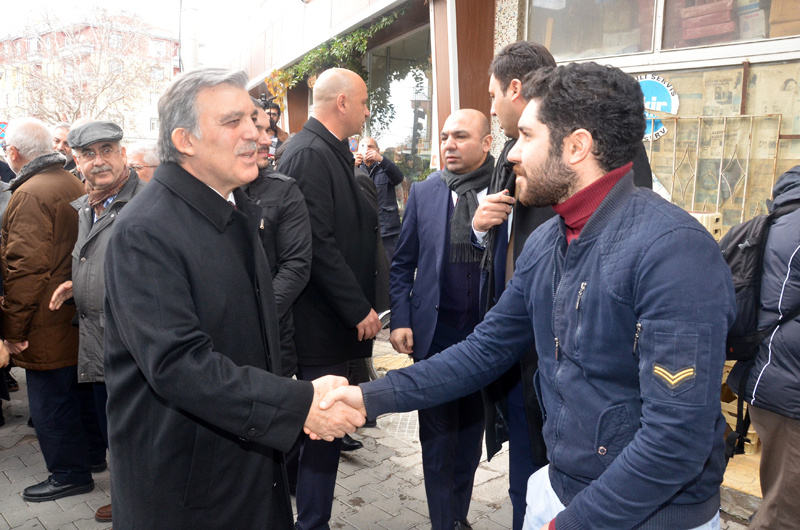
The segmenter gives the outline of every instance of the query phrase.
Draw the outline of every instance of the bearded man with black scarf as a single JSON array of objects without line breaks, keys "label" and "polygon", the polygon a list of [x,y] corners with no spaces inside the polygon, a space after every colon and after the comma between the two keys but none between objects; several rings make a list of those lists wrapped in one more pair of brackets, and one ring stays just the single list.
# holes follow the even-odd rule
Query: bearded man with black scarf
[{"label": "bearded man with black scarf", "polygon": [[[449,115],[442,129],[440,151],[445,168],[430,175],[427,180],[412,185],[397,246],[390,269],[391,341],[396,351],[411,355],[417,363],[468,337],[479,321],[480,267],[481,253],[470,241],[472,219],[482,197],[486,195],[494,165],[494,158],[488,153],[492,145],[488,118],[478,110],[464,109]],[[480,393],[477,392],[442,405],[419,411],[419,426],[427,500],[433,530],[470,528],[467,518],[475,471],[480,459],[483,430],[483,408]]]}]

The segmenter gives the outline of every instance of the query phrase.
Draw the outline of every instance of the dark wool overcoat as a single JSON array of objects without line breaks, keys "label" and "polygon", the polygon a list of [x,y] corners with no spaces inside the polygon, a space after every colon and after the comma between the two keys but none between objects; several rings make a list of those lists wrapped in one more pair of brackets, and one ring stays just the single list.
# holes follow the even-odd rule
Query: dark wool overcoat
[{"label": "dark wool overcoat", "polygon": [[110,450],[113,457],[111,480],[115,529],[293,529],[292,515],[281,452],[287,452],[299,435],[313,399],[313,384],[280,377],[281,369],[277,313],[267,259],[258,235],[260,209],[239,189],[235,190],[236,210],[217,193],[175,163],[161,163],[152,181],[119,213],[106,254],[106,310],[105,365]]},{"label": "dark wool overcoat", "polygon": [[306,200],[312,229],[312,264],[309,284],[298,299],[294,307],[295,341],[300,365],[330,365],[371,355],[372,341],[358,341],[356,327],[375,305],[376,243],[379,227],[377,213],[357,184],[354,177],[354,159],[347,145],[347,139],[340,141],[315,118],[310,118],[303,128],[287,145],[278,169],[282,173],[295,179]]}]

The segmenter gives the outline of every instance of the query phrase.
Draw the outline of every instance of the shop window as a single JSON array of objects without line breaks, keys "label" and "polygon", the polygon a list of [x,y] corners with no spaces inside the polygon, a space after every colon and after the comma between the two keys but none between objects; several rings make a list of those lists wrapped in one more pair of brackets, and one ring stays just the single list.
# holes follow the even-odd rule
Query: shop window
[{"label": "shop window", "polygon": [[654,65],[676,69],[688,62],[709,61],[709,65],[738,64],[744,61],[763,62],[800,58],[800,1],[796,0],[529,0],[528,38],[546,45],[558,62],[599,59],[632,72],[647,71]]},{"label": "shop window", "polygon": [[664,48],[669,49],[800,35],[800,3],[796,0],[666,0],[665,9]]},{"label": "shop window", "polygon": [[[645,143],[654,177],[654,189],[672,202],[692,212],[720,212],[722,235],[735,224],[767,211],[767,201],[771,196],[775,181],[782,173],[800,163],[800,90],[797,82],[800,78],[800,61],[761,65],[672,71],[658,76],[658,82],[669,85],[680,102],[667,111],[649,115]],[[651,73],[637,76],[641,84],[654,81]]]},{"label": "shop window", "polygon": [[531,8],[529,20],[529,35],[531,40],[544,44],[558,60],[564,60],[645,52],[652,51],[654,11],[654,0],[620,0],[603,2],[596,0],[531,0]]},{"label": "shop window", "polygon": [[396,163],[406,177],[408,187],[411,181],[424,179],[430,172],[432,118],[431,114],[432,82],[430,40],[430,28],[426,27],[388,45],[369,51],[368,58],[370,105],[371,114],[367,134],[375,138],[383,155]]}]

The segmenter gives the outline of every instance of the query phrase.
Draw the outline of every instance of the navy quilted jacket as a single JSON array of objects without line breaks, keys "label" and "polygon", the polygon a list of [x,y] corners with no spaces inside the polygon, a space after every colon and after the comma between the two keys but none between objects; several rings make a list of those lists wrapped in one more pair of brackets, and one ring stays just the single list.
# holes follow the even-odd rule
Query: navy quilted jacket
[{"label": "navy quilted jacket", "polygon": [[556,518],[556,529],[693,528],[710,520],[719,508],[719,488],[724,471],[723,438],[725,426],[719,400],[726,333],[736,314],[731,275],[711,235],[685,212],[648,190],[634,188],[632,171],[614,187],[579,235],[568,247],[563,220],[558,216],[541,226],[528,239],[511,282],[497,304],[467,340],[407,370],[390,372],[385,379],[362,385],[368,415],[426,407],[479,389],[514,365],[533,340],[540,357],[535,383],[545,416],[544,435],[547,446],[552,486],[567,508]]},{"label": "navy quilted jacket", "polygon": [[[753,405],[795,419],[800,419],[800,317],[778,327],[773,333],[764,339],[756,356],[754,365],[749,374],[744,396],[745,400]],[[777,218],[770,229],[765,250],[761,292],[761,311],[759,315],[759,325],[763,330],[800,305],[800,209]],[[800,166],[796,166],[780,177],[773,190],[774,203],[773,208],[789,202],[800,201]],[[738,393],[737,376],[743,366],[741,362],[732,373],[727,383]]]}]

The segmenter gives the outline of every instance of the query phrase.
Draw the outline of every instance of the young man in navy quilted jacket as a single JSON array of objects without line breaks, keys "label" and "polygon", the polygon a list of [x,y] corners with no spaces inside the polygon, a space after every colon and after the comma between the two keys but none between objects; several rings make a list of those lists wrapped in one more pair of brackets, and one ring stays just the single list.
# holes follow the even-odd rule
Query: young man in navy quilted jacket
[{"label": "young man in navy quilted jacket", "polygon": [[541,226],[528,239],[513,276],[501,298],[470,337],[427,361],[358,387],[343,387],[325,397],[321,407],[342,398],[374,418],[381,413],[427,407],[473,391],[507,371],[534,341],[539,357],[534,384],[542,407],[549,465],[529,478],[525,529],[719,529],[719,491],[724,469],[724,421],[720,410],[719,395],[727,331],[736,314],[731,275],[711,235],[685,212],[648,190],[634,187],[631,162],[645,131],[643,97],[636,80],[618,69],[585,62],[541,70],[525,80],[524,93],[529,102],[519,121],[520,139],[507,158],[519,166],[520,202],[532,206],[552,205],[558,215]]}]

